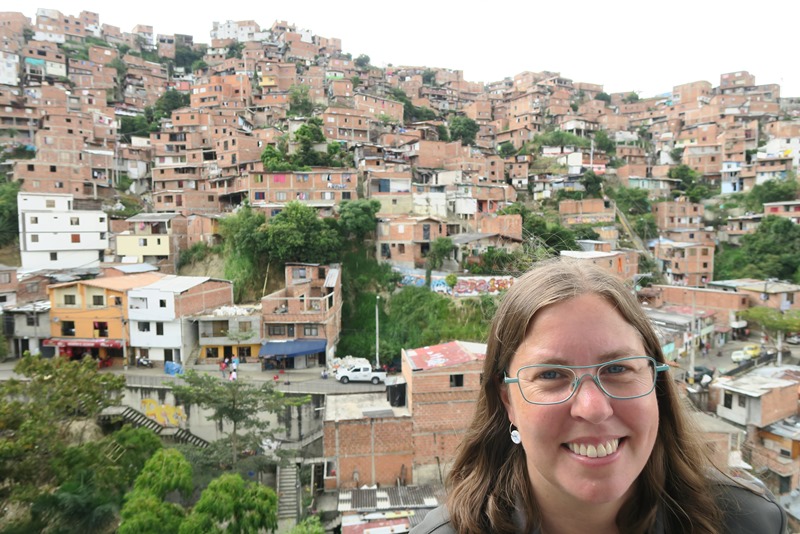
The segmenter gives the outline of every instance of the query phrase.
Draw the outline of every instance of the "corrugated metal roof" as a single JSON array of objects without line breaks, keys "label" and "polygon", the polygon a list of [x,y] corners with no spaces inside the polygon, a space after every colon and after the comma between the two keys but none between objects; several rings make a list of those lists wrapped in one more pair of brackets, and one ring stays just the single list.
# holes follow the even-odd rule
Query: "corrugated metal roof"
[{"label": "corrugated metal roof", "polygon": [[324,286],[327,287],[331,287],[331,288],[335,287],[341,271],[337,268],[331,268],[328,272],[325,279]]},{"label": "corrugated metal roof", "polygon": [[[81,281],[88,286],[104,288],[119,291],[123,291],[148,285],[153,283],[165,276],[164,274],[156,272],[150,272],[146,273],[132,274],[131,275],[102,278]],[[49,287],[62,287],[75,282],[69,282],[65,284],[57,284]]]},{"label": "corrugated metal roof", "polygon": [[428,485],[426,486],[396,486],[370,489],[370,488],[346,490],[340,490],[338,496],[338,512],[366,512],[380,510],[392,510],[414,508],[426,508],[433,509],[445,501],[446,495],[443,485]]},{"label": "corrugated metal roof", "polygon": [[152,289],[176,293],[182,293],[211,279],[209,277],[168,275],[167,276],[146,286],[137,289]]},{"label": "corrugated metal roof", "polygon": [[129,218],[125,221],[132,222],[157,222],[168,221],[176,217],[182,215],[178,213],[140,213]]}]

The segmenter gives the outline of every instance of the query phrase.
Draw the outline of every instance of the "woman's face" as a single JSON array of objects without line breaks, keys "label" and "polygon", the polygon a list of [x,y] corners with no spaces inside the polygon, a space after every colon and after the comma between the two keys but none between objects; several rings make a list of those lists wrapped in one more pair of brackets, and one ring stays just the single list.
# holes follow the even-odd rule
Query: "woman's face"
[{"label": "woman's face", "polygon": [[[613,504],[621,506],[634,482],[645,466],[655,443],[659,421],[658,407],[655,392],[638,399],[619,400],[608,398],[588,376],[570,400],[557,405],[533,405],[523,399],[517,384],[509,384],[503,389],[502,396],[510,421],[518,428],[527,459],[527,467],[537,501],[556,499],[561,505]],[[507,375],[514,378],[519,368],[530,364],[551,363],[569,365],[590,365],[621,357],[646,355],[642,340],[637,331],[603,298],[593,295],[584,295],[546,307],[538,312],[521,345],[510,362]],[[600,453],[590,457],[601,445],[606,455]],[[596,368],[577,372],[596,374]]]}]

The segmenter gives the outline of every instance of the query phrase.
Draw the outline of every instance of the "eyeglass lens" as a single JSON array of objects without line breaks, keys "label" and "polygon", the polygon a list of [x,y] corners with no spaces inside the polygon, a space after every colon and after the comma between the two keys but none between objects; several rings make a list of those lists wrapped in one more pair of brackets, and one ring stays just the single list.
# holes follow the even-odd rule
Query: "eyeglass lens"
[{"label": "eyeglass lens", "polygon": [[594,380],[608,396],[619,399],[634,398],[648,394],[653,388],[656,376],[654,360],[646,357],[618,360],[598,367],[595,374],[591,374],[591,369],[575,369],[557,366],[533,366],[520,368],[518,375],[520,388],[524,398],[529,402],[540,403],[556,403],[566,401],[587,375]]}]

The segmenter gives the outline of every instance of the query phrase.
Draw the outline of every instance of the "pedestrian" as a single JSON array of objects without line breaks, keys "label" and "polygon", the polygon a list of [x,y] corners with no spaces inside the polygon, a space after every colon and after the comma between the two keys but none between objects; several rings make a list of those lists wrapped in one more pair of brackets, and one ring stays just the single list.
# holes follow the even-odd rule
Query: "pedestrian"
[{"label": "pedestrian", "polygon": [[219,366],[223,379],[227,378],[227,365],[225,361],[223,360],[224,361],[220,361]]},{"label": "pedestrian", "polygon": [[237,373],[236,369],[232,369],[230,373],[229,380],[232,381],[232,382],[237,380]]},{"label": "pedestrian", "polygon": [[432,511],[412,530],[412,534],[549,533],[575,532],[701,534],[739,533],[782,534],[786,528],[786,515],[768,491],[718,471],[708,461],[703,443],[693,430],[661,348],[661,342],[637,300],[620,278],[590,263],[568,259],[542,261],[513,284],[504,297],[492,321],[474,415],[447,477],[447,504]]},{"label": "pedestrian", "polygon": [[238,355],[234,355],[233,358],[232,363],[232,367],[234,371],[237,371],[238,370],[239,360]]}]

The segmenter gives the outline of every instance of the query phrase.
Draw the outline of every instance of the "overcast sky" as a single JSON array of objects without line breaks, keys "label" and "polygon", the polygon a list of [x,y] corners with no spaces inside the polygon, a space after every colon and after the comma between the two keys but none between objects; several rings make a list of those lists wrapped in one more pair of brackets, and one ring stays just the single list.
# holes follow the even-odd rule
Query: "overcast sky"
[{"label": "overcast sky", "polygon": [[800,15],[800,3],[796,0],[762,0],[758,2],[733,3],[702,0],[660,2],[636,0],[570,1],[515,0],[479,2],[473,0],[381,1],[347,0],[285,0],[281,2],[138,0],[53,0],[48,4],[16,0],[4,0],[0,10],[21,12],[35,21],[35,6],[57,10],[76,17],[83,9],[99,13],[101,21],[130,32],[136,24],[153,25],[155,33],[193,35],[196,42],[209,42],[212,22],[252,20],[267,28],[279,19],[322,36],[341,38],[343,51],[370,56],[373,65],[384,67],[389,64],[437,67],[463,70],[466,81],[492,82],[526,71],[552,70],[574,81],[602,84],[606,92],[637,91],[643,98],[671,91],[674,85],[703,79],[719,86],[720,73],[748,70],[759,84],[779,83],[782,97],[800,97],[799,45],[794,27]]}]

